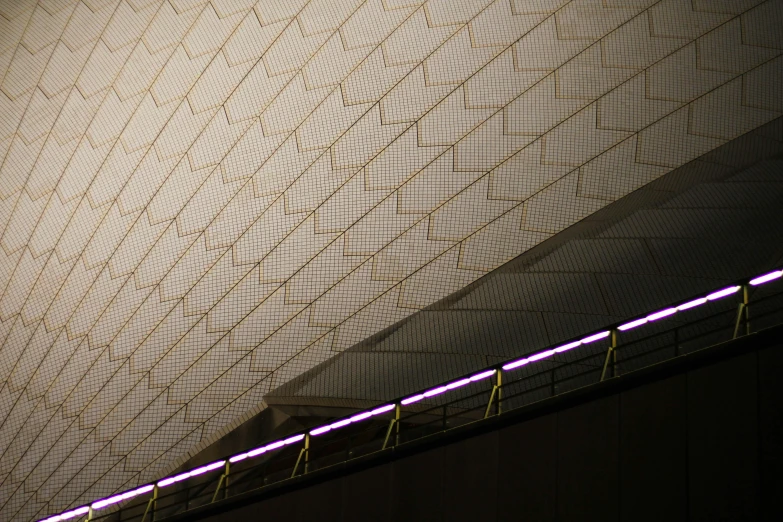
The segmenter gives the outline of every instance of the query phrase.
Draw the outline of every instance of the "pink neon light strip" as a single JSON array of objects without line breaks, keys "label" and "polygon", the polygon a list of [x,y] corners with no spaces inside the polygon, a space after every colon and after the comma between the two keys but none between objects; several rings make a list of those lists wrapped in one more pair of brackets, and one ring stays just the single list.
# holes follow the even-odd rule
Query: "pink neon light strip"
[{"label": "pink neon light strip", "polygon": [[749,281],[749,284],[755,286],[777,279],[783,277],[783,269],[778,271],[772,272],[758,277]]},{"label": "pink neon light strip", "polygon": [[[732,286],[714,292],[704,297],[692,300],[675,307],[668,308],[618,326],[618,330],[625,331],[674,314],[736,293],[742,286]],[[82,506],[41,520],[38,522],[58,522],[86,514],[92,509],[98,510],[134,497],[153,491],[154,485],[149,484],[93,502],[88,506]],[[505,364],[502,370],[511,370],[548,357],[609,337],[611,331],[602,331],[579,340]],[[401,405],[408,405],[426,398],[446,392],[494,375],[497,370],[491,369],[476,374],[472,376],[448,383],[401,400]],[[323,426],[317,427],[309,431],[310,436],[316,436],[371,417],[389,412],[395,408],[395,404],[387,404]],[[229,457],[228,461],[232,463],[241,461],[304,440],[305,434],[299,434],[285,439],[273,442],[261,447]],[[178,475],[161,479],[156,485],[162,487],[221,468],[227,463],[224,459]],[[750,285],[757,286],[783,277],[783,269],[755,277],[749,281]]]}]

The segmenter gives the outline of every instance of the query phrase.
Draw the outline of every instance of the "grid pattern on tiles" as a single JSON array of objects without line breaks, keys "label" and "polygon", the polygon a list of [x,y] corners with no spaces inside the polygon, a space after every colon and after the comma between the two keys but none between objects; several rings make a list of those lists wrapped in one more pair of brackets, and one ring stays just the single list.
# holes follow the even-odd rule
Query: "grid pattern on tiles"
[{"label": "grid pattern on tiles", "polygon": [[264,394],[379,330],[449,294],[622,196],[783,112],[782,2],[757,0],[512,0],[1,0],[0,5],[0,377],[0,520],[26,520],[150,481],[231,422],[257,410]]},{"label": "grid pattern on tiles", "polygon": [[[707,304],[722,300],[742,290],[742,306],[738,309],[733,339],[740,335],[748,335],[752,332],[750,316],[746,311],[750,305],[750,290],[783,278],[783,270],[776,270],[741,281],[737,284],[718,289],[706,294],[623,323],[569,342],[464,377],[396,400],[391,404],[384,404],[307,430],[303,433],[294,434],[210,463],[157,481],[153,484],[149,484],[105,498],[96,500],[87,505],[48,517],[40,522],[57,522],[89,514],[89,519],[113,518],[118,515],[110,509],[104,513],[99,512],[140,496],[152,493],[152,497],[145,503],[137,503],[125,513],[120,513],[118,520],[144,520],[153,506],[157,507],[160,489],[194,478],[201,479],[204,474],[224,469],[214,494],[209,487],[199,484],[195,495],[191,498],[190,488],[195,486],[189,486],[186,495],[178,495],[173,500],[175,511],[165,510],[171,514],[178,513],[203,504],[211,496],[213,502],[217,499],[223,480],[230,474],[229,465],[257,458],[304,441],[304,448],[300,449],[299,456],[293,464],[292,478],[297,475],[301,463],[306,474],[312,438],[394,412],[393,420],[388,428],[382,449],[386,449],[389,440],[395,445],[399,444],[400,408],[422,401],[432,401],[432,397],[442,396],[456,390],[462,391],[473,383],[482,383],[501,372],[512,372],[528,365],[542,366],[539,361],[551,362],[566,353],[566,357],[555,363],[562,368],[573,365],[580,367],[580,371],[590,377],[601,367],[588,362],[596,353],[600,357],[605,349],[599,342],[611,338],[611,348],[606,357],[599,381],[615,376],[616,362],[610,357],[617,346],[616,335],[683,312],[688,312]],[[620,362],[625,373],[681,355],[681,342],[687,346],[698,339],[700,344],[688,347],[686,353],[705,348],[702,343],[726,339],[722,335],[717,338],[710,334],[725,332],[725,324],[716,324],[715,320],[718,316],[722,319],[728,318],[730,327],[734,322],[732,306],[727,309],[730,315],[726,316],[726,310],[713,310],[701,316],[686,313],[685,324],[692,325],[709,321],[707,331],[703,328],[695,335],[680,337],[675,333],[674,342],[674,353],[649,359],[651,354],[671,347],[665,342],[657,341]],[[483,410],[482,399],[486,399],[483,392],[464,395],[443,404],[429,404],[422,410],[411,414],[407,418],[420,416],[433,417],[433,410],[443,409],[442,420],[438,418],[423,420],[423,427],[435,423],[446,430],[448,414],[449,406],[462,412],[457,414],[463,416],[467,413],[470,420],[479,396],[478,407]],[[486,408],[485,419],[492,413],[500,414],[501,410],[500,402],[509,403],[511,408],[525,405],[517,400],[503,399],[499,390],[509,388],[509,395],[515,399],[522,395],[530,395],[532,390],[518,389],[515,385],[527,379],[523,377],[502,386],[502,379],[497,378]],[[760,313],[754,313],[755,331],[759,330],[757,322],[763,323],[761,329],[779,324],[781,311],[778,285],[777,292],[763,294],[758,302],[754,299],[753,308],[760,304]],[[555,375],[557,370],[545,367],[536,373],[552,373],[551,381],[543,385],[551,390],[550,398],[557,395],[558,379]],[[680,329],[683,324],[672,329],[656,332],[645,338],[631,339],[630,344],[647,341]],[[582,351],[588,344],[587,357],[582,354],[574,358],[569,356]],[[338,452],[346,455],[345,459],[350,459],[351,453],[341,448]],[[426,435],[429,430],[420,429],[421,433],[413,439]],[[646,358],[629,365],[630,361],[641,356]],[[561,375],[560,379],[567,381],[575,377]],[[581,380],[575,387],[584,386],[588,381]],[[193,507],[191,501],[201,498]],[[239,490],[247,491],[247,485]],[[224,498],[229,498],[226,490]],[[307,455],[303,462],[302,455]],[[268,484],[265,478],[263,484]]]},{"label": "grid pattern on tiles", "polygon": [[783,152],[783,119],[779,118],[693,161],[588,218],[445,299],[346,350],[266,395],[266,405],[310,405],[367,407],[366,397],[387,401],[411,389],[421,389],[520,354],[520,346],[528,353],[561,343],[574,336],[729,283],[747,273],[758,273],[783,264],[783,229],[768,224],[783,222],[783,160],[778,159]]}]

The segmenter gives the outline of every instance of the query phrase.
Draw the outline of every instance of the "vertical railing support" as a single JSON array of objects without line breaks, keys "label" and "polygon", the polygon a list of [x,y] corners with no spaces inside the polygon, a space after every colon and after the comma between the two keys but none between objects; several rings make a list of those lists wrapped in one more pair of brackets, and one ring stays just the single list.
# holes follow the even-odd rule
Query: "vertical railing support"
[{"label": "vertical railing support", "polygon": [[305,464],[304,473],[307,473],[308,469],[309,453],[310,435],[305,433],[304,445],[299,454],[291,475],[292,479],[297,473],[299,464],[303,457],[304,457]]},{"label": "vertical railing support", "polygon": [[401,425],[400,427],[401,413],[401,404],[396,402],[395,407],[394,427],[395,431],[395,446],[398,446],[400,443],[400,433]]},{"label": "vertical railing support", "polygon": [[157,508],[157,503],[159,488],[157,484],[155,484],[153,490],[153,496],[149,500],[147,506],[140,522],[145,522],[148,512],[150,513],[150,522],[154,521],[156,508]]},{"label": "vertical railing support", "polygon": [[738,311],[735,326],[733,337],[735,339],[738,337],[741,324],[744,318],[745,326],[745,335],[750,335],[749,308],[749,285],[746,284],[742,286],[742,292],[743,301],[738,306]]},{"label": "vertical railing support", "polygon": [[491,393],[485,412],[484,419],[488,418],[490,413],[492,410],[493,403],[496,403],[496,414],[500,414],[501,408],[500,404],[501,398],[502,372],[499,368],[496,372],[496,380],[493,386]]},{"label": "vertical railing support", "polygon": [[230,461],[226,460],[225,466],[224,473],[220,475],[219,481],[212,499],[212,502],[215,502],[220,491],[222,485],[224,488],[224,500],[229,495],[227,494],[228,488],[230,468]]},{"label": "vertical railing support", "polygon": [[496,415],[500,415],[502,411],[502,369],[498,368],[496,376],[496,384],[498,392],[497,393],[497,398]]},{"label": "vertical railing support", "polygon": [[400,404],[395,404],[394,415],[390,422],[385,439],[383,444],[382,449],[386,449],[388,445],[389,440],[393,432],[395,433],[395,446],[399,445],[399,438],[400,428],[399,424],[400,420],[401,407]]},{"label": "vertical railing support", "polygon": [[616,329],[612,329],[610,335],[611,342],[607,352],[601,374],[600,381],[605,381],[607,371],[611,362],[611,377],[617,377],[616,366],[617,331]]},{"label": "vertical railing support", "polygon": [[310,436],[308,432],[305,436],[304,445],[304,474],[307,474],[309,471],[309,462],[310,440]]}]

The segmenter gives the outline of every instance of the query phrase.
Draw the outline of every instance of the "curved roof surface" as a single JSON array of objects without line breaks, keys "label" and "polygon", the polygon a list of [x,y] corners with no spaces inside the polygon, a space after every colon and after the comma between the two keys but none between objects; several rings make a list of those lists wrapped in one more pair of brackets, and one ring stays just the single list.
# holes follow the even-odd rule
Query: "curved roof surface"
[{"label": "curved roof surface", "polygon": [[28,520],[156,478],[238,421],[258,411],[264,395],[381,330],[451,294],[618,199],[783,113],[783,2],[769,0],[0,0],[0,479],[0,520]]}]

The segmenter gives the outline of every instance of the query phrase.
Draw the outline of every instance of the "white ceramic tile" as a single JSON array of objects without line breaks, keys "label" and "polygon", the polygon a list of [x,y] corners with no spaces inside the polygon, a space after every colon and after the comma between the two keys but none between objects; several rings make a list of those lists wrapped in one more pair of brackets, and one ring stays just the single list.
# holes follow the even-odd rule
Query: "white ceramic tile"
[{"label": "white ceramic tile", "polygon": [[308,1],[197,0],[50,0],[0,4],[0,288],[0,375],[9,384],[0,391],[2,466],[0,496],[13,499],[0,508],[0,519],[41,518],[62,508],[161,476],[263,408],[263,395],[382,329],[447,296],[597,210],[734,137],[751,131],[783,113],[779,92],[781,73],[780,2],[653,0],[320,0]]}]

